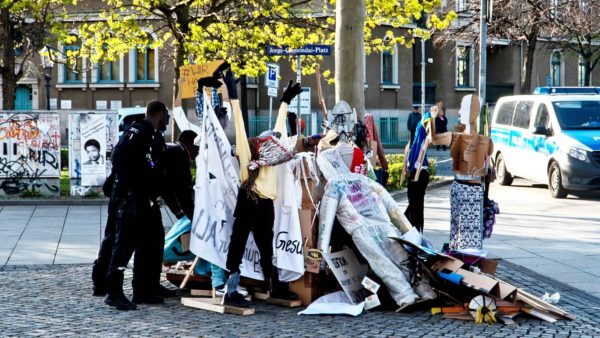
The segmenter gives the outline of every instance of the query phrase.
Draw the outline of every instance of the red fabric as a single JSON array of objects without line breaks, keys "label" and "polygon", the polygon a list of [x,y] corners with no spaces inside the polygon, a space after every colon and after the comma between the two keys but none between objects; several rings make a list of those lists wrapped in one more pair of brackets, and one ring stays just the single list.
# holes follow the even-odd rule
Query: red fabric
[{"label": "red fabric", "polygon": [[388,170],[388,164],[385,155],[383,147],[379,136],[377,128],[376,128],[373,115],[368,112],[365,116],[365,124],[367,128],[368,132],[367,139],[369,141],[377,141],[377,153],[379,162],[384,170]]},{"label": "red fabric", "polygon": [[356,147],[354,147],[354,150],[353,157],[350,170],[354,173],[366,175],[366,171],[364,153],[363,151]]}]

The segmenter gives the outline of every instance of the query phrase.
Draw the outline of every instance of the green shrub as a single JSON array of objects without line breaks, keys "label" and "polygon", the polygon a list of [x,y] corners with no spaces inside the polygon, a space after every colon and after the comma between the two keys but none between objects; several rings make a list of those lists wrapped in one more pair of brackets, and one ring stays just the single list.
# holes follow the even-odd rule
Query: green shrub
[{"label": "green shrub", "polygon": [[61,159],[60,158],[62,170],[63,169],[68,168],[69,156],[69,150],[67,147],[63,147],[60,151],[60,155]]},{"label": "green shrub", "polygon": [[[389,154],[385,156],[388,163],[388,168],[389,176],[386,188],[391,191],[406,188],[408,179],[408,172],[403,182],[400,182],[402,171],[403,166],[404,154]],[[429,163],[428,168],[430,175],[430,181],[434,181],[439,178],[435,177],[437,171],[437,167],[435,159],[428,158]]]},{"label": "green shrub", "polygon": [[[70,194],[70,182],[69,173],[68,169],[63,169],[62,171],[61,169],[60,180],[60,196],[69,196]],[[62,150],[61,153],[62,155]]]}]

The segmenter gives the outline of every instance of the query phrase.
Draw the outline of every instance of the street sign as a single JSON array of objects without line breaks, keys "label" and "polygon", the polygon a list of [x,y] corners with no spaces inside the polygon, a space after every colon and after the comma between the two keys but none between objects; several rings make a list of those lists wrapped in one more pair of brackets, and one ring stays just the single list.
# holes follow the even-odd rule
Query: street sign
[{"label": "street sign", "polygon": [[311,87],[303,87],[301,93],[291,101],[291,102],[288,106],[288,112],[298,113],[298,97],[300,98],[300,114],[310,114],[311,102]]},{"label": "street sign", "polygon": [[327,45],[305,45],[299,48],[292,48],[284,46],[279,46],[267,45],[266,49],[267,55],[271,56],[294,55],[331,55],[331,46]]},{"label": "street sign", "polygon": [[267,66],[267,71],[265,75],[265,86],[270,87],[278,88],[279,86],[279,79],[278,81],[279,72],[280,68],[278,64],[272,63],[268,63]]},{"label": "street sign", "polygon": [[278,88],[276,87],[268,87],[268,96],[273,97],[277,97],[278,95]]}]

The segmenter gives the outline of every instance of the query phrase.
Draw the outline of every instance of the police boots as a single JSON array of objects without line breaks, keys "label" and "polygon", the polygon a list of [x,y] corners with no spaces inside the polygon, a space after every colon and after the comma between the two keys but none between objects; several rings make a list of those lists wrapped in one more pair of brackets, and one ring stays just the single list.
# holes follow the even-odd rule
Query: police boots
[{"label": "police boots", "polygon": [[123,293],[122,287],[124,278],[123,271],[119,269],[108,272],[106,280],[106,285],[108,294],[104,300],[105,304],[115,307],[120,310],[134,310],[137,308],[135,304],[130,301]]}]

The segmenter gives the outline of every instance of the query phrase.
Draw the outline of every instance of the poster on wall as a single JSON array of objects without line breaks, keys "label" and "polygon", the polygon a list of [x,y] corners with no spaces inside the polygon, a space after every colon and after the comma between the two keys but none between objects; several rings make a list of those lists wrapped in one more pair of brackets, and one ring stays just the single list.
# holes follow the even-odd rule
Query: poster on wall
[{"label": "poster on wall", "polygon": [[80,116],[81,148],[81,186],[99,186],[103,184],[106,177],[106,167],[105,158],[107,142],[106,141],[106,120],[103,114],[89,114]]}]

